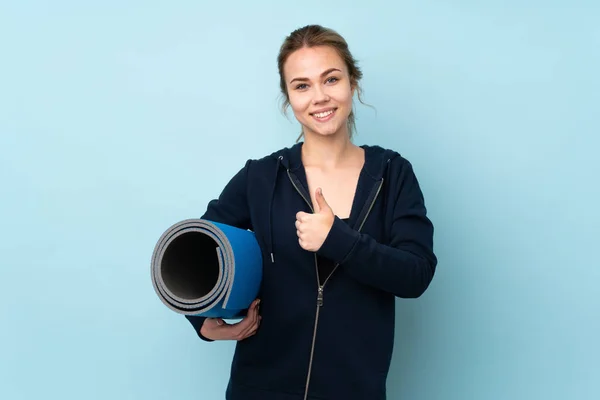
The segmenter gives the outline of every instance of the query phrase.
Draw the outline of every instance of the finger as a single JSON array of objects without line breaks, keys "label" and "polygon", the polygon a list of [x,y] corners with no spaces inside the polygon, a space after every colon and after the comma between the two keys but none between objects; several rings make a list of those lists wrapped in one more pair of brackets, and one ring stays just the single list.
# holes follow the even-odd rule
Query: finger
[{"label": "finger", "polygon": [[330,208],[326,201],[321,188],[317,188],[315,196],[320,209],[321,210],[325,211],[329,211],[331,209]]},{"label": "finger", "polygon": [[253,301],[253,302],[249,308],[247,314],[245,318],[246,322],[245,326],[250,326],[254,321],[256,317],[259,303],[261,301],[257,299]]},{"label": "finger", "polygon": [[[234,339],[239,340],[245,336],[247,332],[251,329],[252,324],[247,325],[240,322],[238,325],[235,325],[234,328],[231,333],[232,335],[232,339]],[[249,322],[250,320],[251,319],[247,318],[242,322]]]},{"label": "finger", "polygon": [[244,340],[250,337],[255,335],[257,331],[258,330],[254,330],[254,331],[249,332],[244,335],[237,338],[238,341]]},{"label": "finger", "polygon": [[240,340],[255,335],[259,328],[262,317],[260,316],[258,316],[258,317],[255,324],[246,332],[244,334],[241,338]]},{"label": "finger", "polygon": [[244,328],[250,324],[251,323],[252,313],[257,303],[257,300],[254,300],[250,305],[248,308],[246,315],[238,322],[232,325],[232,326],[236,327],[236,329],[240,330]]},{"label": "finger", "polygon": [[252,332],[257,330],[260,325],[260,320],[261,322],[262,317],[257,315],[257,318],[256,318],[254,323],[250,328],[248,331],[248,332]]},{"label": "finger", "polygon": [[257,312],[259,301],[255,300],[249,309],[247,314],[245,318],[237,324],[237,332],[236,332],[238,336],[243,337],[252,327],[255,324],[258,313]]},{"label": "finger", "polygon": [[309,214],[308,214],[304,212],[298,212],[296,215],[296,220],[302,222],[304,222],[308,220]]},{"label": "finger", "polygon": [[259,325],[258,321],[252,328],[252,329],[248,331],[247,336],[247,337],[250,336],[254,335],[258,331]]},{"label": "finger", "polygon": [[240,340],[249,336],[255,331],[256,331],[257,322],[258,318],[253,318],[251,319],[252,323],[238,334],[238,339],[240,339]]}]

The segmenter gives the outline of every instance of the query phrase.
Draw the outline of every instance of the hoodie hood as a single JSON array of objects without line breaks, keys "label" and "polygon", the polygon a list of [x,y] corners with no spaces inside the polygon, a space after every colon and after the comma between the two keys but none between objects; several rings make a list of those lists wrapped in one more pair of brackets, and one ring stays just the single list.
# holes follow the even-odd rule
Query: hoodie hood
[{"label": "hoodie hood", "polygon": [[[389,149],[385,149],[379,146],[363,145],[359,145],[365,152],[365,163],[363,171],[369,174],[373,179],[378,180],[383,177],[387,169],[387,163],[401,155],[397,152]],[[293,172],[302,167],[301,150],[304,142],[299,142],[293,146],[282,149],[275,152],[268,156],[279,161],[280,166]]]}]

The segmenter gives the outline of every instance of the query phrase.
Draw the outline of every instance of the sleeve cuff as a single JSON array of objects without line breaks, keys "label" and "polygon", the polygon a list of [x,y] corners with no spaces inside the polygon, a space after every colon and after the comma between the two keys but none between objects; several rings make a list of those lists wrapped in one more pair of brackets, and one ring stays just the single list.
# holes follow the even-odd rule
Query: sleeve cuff
[{"label": "sleeve cuff", "polygon": [[190,323],[193,327],[199,338],[207,342],[212,342],[213,340],[206,337],[201,334],[200,331],[205,319],[207,319],[204,317],[192,316],[186,315],[185,317]]},{"label": "sleeve cuff", "polygon": [[334,222],[329,233],[321,247],[316,253],[331,260],[336,263],[342,263],[350,253],[354,247],[360,236],[360,233],[354,230],[343,221],[336,216],[335,215]]}]

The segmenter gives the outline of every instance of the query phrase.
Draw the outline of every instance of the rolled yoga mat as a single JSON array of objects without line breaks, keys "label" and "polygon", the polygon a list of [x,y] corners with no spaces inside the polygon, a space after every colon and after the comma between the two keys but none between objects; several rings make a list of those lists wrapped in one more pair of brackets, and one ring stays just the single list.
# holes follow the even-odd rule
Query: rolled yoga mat
[{"label": "rolled yoga mat", "polygon": [[175,224],[163,233],[156,245],[152,255],[151,272],[153,286],[161,301],[172,310],[180,314],[220,318],[239,318],[244,316],[252,301],[257,297],[262,277],[262,256],[254,232],[223,224],[201,219],[188,219]]}]

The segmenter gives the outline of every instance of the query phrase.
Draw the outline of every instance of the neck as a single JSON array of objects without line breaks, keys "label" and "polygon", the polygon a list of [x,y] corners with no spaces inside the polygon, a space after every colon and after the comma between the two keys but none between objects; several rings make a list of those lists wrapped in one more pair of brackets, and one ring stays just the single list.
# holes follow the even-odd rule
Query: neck
[{"label": "neck", "polygon": [[352,143],[347,133],[339,132],[341,133],[329,136],[324,136],[313,134],[306,134],[302,150],[302,154],[303,164],[308,167],[312,166],[317,167],[331,168],[339,166],[342,161],[350,159],[352,154],[356,151],[357,146]]}]

